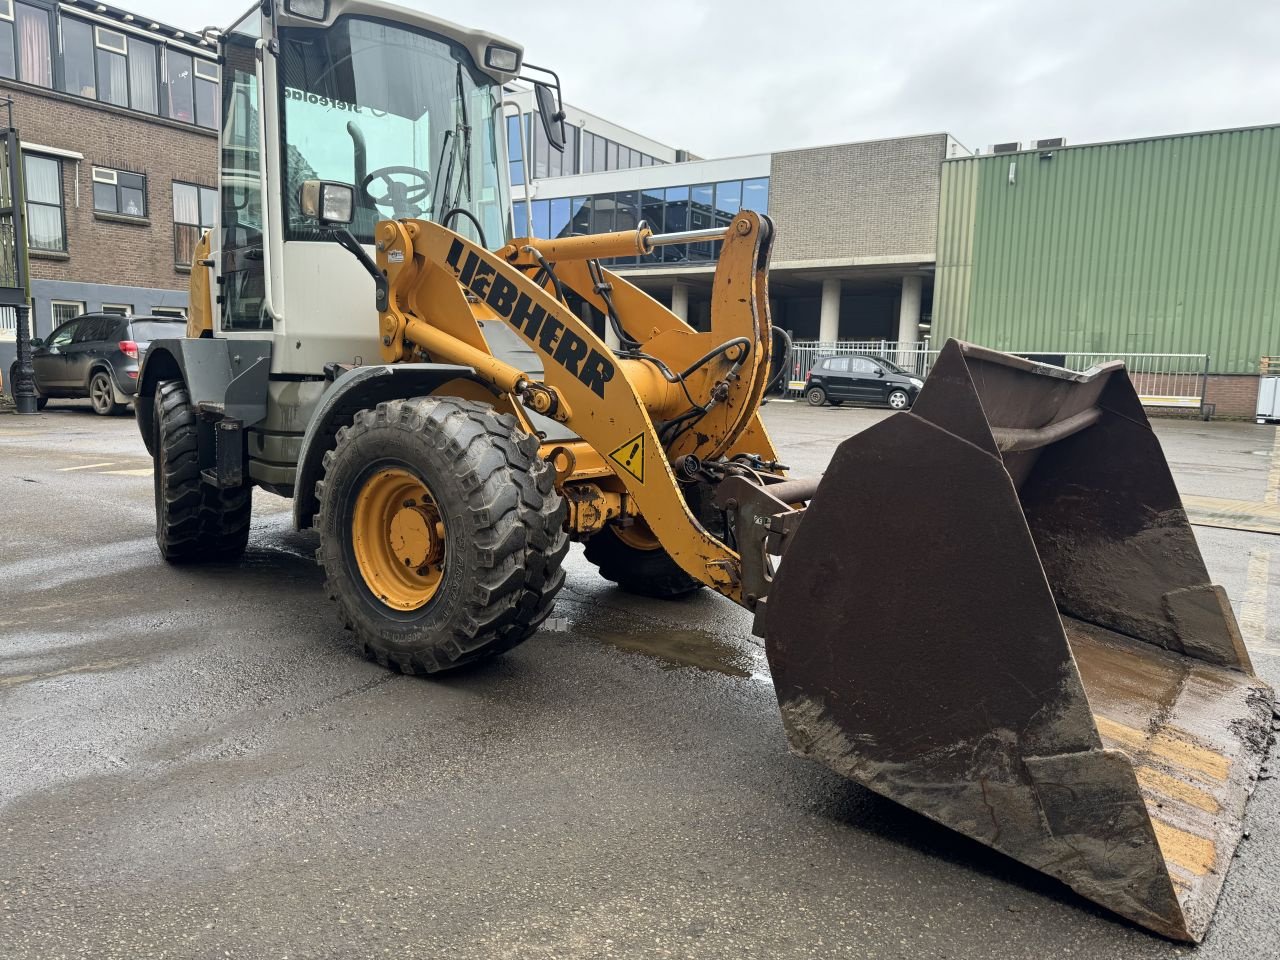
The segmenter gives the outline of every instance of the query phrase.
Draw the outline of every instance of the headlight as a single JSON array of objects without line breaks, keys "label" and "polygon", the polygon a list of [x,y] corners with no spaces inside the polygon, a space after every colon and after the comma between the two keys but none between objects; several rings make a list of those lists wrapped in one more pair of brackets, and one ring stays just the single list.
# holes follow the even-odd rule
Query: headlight
[{"label": "headlight", "polygon": [[909,378],[909,381],[914,387],[919,388],[923,387],[923,380],[916,378]]},{"label": "headlight", "polygon": [[343,225],[352,223],[354,210],[354,188],[347,184],[317,180],[306,180],[299,186],[299,208],[303,215],[319,222],[322,226]]},{"label": "headlight", "polygon": [[485,63],[488,68],[502,72],[511,73],[518,72],[520,64],[520,51],[490,43],[486,50]]}]

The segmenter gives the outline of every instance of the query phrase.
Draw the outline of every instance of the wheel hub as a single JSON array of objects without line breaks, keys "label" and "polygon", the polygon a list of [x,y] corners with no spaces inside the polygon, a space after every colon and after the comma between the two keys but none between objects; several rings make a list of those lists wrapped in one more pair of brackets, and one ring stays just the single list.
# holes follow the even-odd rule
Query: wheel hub
[{"label": "wheel hub", "polygon": [[352,541],[357,565],[366,585],[375,596],[394,609],[406,611],[421,608],[434,597],[442,581],[445,561],[445,527],[438,507],[424,482],[406,469],[392,468],[377,472],[368,478],[358,493],[352,517]]}]

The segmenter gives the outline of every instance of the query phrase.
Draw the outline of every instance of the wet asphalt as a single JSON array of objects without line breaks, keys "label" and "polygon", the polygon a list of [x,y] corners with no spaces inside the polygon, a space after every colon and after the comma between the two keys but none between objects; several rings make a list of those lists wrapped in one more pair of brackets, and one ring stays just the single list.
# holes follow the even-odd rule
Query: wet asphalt
[{"label": "wet asphalt", "polygon": [[[1271,957],[1280,954],[1280,782],[1261,782],[1209,937],[1198,950],[1159,939],[1108,914],[1055,883],[788,753],[761,649],[744,612],[707,592],[678,605],[637,599],[600,580],[575,547],[552,626],[495,662],[440,681],[394,675],[363,659],[323,598],[313,536],[291,532],[286,502],[256,491],[254,536],[243,564],[209,569],[168,568],[154,551],[149,462],[129,418],[100,419],[76,402],[55,402],[36,418],[0,413],[0,958],[698,957],[1057,958]],[[1277,462],[1273,426],[1163,421],[1157,428],[1184,493],[1264,501]],[[1231,592],[1259,673],[1280,684],[1280,540],[1261,534],[1197,527],[1211,573]],[[877,411],[770,404],[764,416],[786,460],[801,472],[822,469],[837,440],[886,416]]]}]

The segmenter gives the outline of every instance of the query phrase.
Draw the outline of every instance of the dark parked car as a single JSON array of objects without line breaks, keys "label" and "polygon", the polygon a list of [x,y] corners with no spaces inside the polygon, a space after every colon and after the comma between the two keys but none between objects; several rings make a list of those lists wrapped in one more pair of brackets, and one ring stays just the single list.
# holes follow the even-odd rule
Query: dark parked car
[{"label": "dark parked car", "polygon": [[[151,340],[184,336],[185,321],[177,318],[143,316],[131,317],[108,314],[85,314],[58,326],[47,339],[32,338],[32,356],[38,407],[43,408],[49,398],[89,398],[96,413],[106,415],[120,412],[136,392],[139,367]],[[11,394],[16,380],[16,362],[9,370],[8,384]]]},{"label": "dark parked car", "polygon": [[885,404],[895,410],[905,410],[913,404],[923,384],[922,380],[883,358],[860,355],[819,358],[806,376],[805,397],[811,405],[820,406],[828,402],[837,406],[844,402]]}]

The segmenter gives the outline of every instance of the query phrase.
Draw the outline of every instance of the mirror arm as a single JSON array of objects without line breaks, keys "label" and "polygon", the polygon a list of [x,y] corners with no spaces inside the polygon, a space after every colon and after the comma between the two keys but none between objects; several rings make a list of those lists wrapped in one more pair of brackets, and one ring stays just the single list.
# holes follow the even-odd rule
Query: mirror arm
[{"label": "mirror arm", "polygon": [[353,255],[375,282],[375,304],[379,312],[385,311],[388,305],[389,291],[388,280],[359,242],[346,227],[330,227],[330,232],[338,244]]}]

